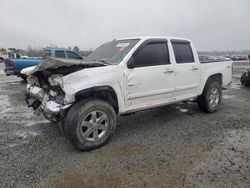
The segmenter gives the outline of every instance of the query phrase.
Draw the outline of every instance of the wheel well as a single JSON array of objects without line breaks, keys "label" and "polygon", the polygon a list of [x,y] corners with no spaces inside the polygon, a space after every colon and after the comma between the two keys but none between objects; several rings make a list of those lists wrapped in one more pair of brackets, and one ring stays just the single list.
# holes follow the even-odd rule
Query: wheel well
[{"label": "wheel well", "polygon": [[112,87],[108,86],[98,86],[100,87],[95,87],[83,90],[76,93],[75,97],[76,101],[77,101],[88,98],[98,98],[109,103],[115,110],[117,114],[119,112],[119,108],[118,101],[116,93]]},{"label": "wheel well", "polygon": [[204,91],[206,87],[210,82],[215,80],[216,81],[217,81],[222,84],[222,74],[220,73],[219,73],[209,76],[205,84],[202,92],[204,92]]},{"label": "wheel well", "polygon": [[208,83],[210,81],[215,80],[221,83],[222,83],[222,74],[221,73],[217,73],[217,74],[212,75],[208,78],[206,83]]}]

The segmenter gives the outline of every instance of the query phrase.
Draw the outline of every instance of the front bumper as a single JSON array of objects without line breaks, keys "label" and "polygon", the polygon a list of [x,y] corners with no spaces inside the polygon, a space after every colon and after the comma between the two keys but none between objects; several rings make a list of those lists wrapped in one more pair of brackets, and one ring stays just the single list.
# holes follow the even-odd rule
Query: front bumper
[{"label": "front bumper", "polygon": [[66,105],[62,105],[50,100],[49,96],[43,91],[43,89],[36,86],[33,86],[29,84],[27,84],[26,91],[26,102],[28,106],[29,107],[33,107],[34,111],[35,110],[41,111],[44,116],[48,119],[55,116],[56,115],[61,114],[73,104]]}]

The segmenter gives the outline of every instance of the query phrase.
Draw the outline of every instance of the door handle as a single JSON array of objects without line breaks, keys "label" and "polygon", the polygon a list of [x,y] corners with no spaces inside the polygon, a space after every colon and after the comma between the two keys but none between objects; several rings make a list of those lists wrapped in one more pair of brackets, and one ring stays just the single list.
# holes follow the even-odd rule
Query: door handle
[{"label": "door handle", "polygon": [[132,87],[135,86],[140,85],[140,83],[128,83],[127,85],[128,87]]},{"label": "door handle", "polygon": [[170,73],[174,73],[174,70],[166,69],[166,71],[165,69],[163,73],[166,74]]},{"label": "door handle", "polygon": [[191,71],[195,71],[200,69],[196,67],[192,67]]}]

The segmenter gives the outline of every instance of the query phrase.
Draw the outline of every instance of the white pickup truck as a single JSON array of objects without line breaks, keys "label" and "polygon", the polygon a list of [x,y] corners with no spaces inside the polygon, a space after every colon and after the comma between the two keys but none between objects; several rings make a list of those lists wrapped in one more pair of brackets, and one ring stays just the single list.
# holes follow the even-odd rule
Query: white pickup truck
[{"label": "white pickup truck", "polygon": [[198,105],[202,111],[210,113],[217,111],[221,103],[222,97],[222,89],[231,83],[232,77],[232,61],[216,62],[208,62],[204,63],[200,62],[197,53],[193,44],[190,40],[177,38],[163,37],[137,37],[115,40],[107,43],[101,46],[81,62],[75,62],[71,60],[62,60],[50,58],[45,61],[30,72],[28,79],[26,101],[29,107],[41,112],[48,120],[59,122],[63,127],[67,136],[77,149],[86,151],[99,147],[106,143],[115,129],[117,115],[129,114],[129,113],[161,106],[189,100],[197,101]]}]

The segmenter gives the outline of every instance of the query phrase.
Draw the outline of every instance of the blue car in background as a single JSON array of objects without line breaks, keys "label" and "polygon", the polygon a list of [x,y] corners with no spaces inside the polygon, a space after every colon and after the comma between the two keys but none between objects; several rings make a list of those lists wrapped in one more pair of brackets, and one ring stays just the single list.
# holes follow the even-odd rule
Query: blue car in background
[{"label": "blue car in background", "polygon": [[26,75],[22,74],[21,71],[22,69],[37,65],[41,63],[44,58],[49,57],[63,58],[70,59],[75,59],[82,60],[83,58],[83,57],[75,52],[65,49],[50,49],[48,50],[44,50],[44,54],[42,58],[23,58],[17,59],[19,58],[10,59],[6,59],[4,60],[5,66],[5,72],[7,76],[14,75],[15,75],[24,79],[26,79]]}]

